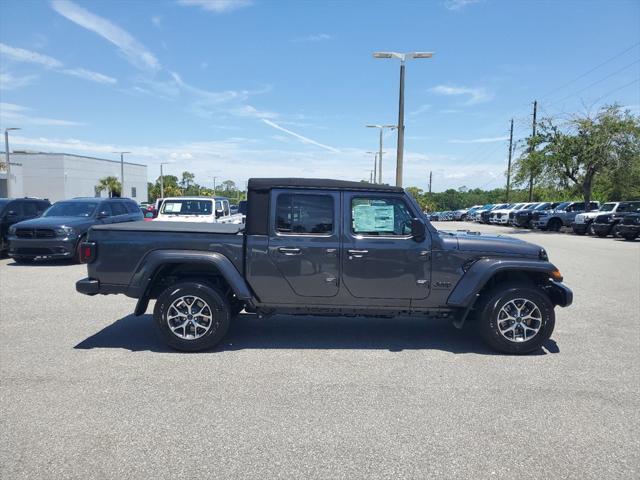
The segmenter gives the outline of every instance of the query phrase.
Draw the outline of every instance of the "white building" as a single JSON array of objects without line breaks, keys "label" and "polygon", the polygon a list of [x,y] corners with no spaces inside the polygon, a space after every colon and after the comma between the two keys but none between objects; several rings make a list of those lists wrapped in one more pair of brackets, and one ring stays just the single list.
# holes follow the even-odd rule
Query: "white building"
[{"label": "white building", "polygon": [[[77,197],[107,197],[109,192],[96,193],[96,186],[103,177],[112,176],[120,179],[121,166],[120,161],[103,159],[64,153],[50,153],[13,151],[10,155],[11,167],[11,197],[32,197],[47,198],[52,202]],[[123,196],[142,202],[148,200],[147,183],[147,166],[124,161],[124,188]],[[0,197],[6,196],[6,171],[0,173]]]}]

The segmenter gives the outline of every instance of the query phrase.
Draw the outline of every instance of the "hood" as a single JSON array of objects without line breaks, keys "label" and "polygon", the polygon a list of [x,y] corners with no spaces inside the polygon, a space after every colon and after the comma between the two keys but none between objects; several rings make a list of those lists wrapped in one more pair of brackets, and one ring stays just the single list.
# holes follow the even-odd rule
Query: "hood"
[{"label": "hood", "polygon": [[91,225],[97,222],[93,217],[73,217],[53,216],[51,217],[41,217],[23,221],[16,224],[17,228],[50,228],[55,229],[64,226],[68,226],[72,227],[76,226]]},{"label": "hood", "polygon": [[512,236],[481,234],[476,232],[462,231],[439,231],[440,235],[444,236],[455,237],[458,242],[458,249],[462,251],[476,252],[488,255],[499,254],[539,258],[541,258],[541,251],[545,251],[540,246],[526,242]]}]

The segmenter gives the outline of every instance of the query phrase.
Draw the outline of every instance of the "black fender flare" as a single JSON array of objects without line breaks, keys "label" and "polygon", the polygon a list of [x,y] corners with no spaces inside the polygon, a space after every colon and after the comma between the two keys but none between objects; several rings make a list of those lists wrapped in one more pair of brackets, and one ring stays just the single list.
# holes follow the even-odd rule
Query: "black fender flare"
[{"label": "black fender flare", "polygon": [[228,283],[238,299],[247,302],[253,302],[254,297],[246,281],[231,261],[223,254],[216,252],[212,252],[188,250],[154,250],[144,257],[137,267],[127,288],[126,295],[139,299],[134,313],[137,317],[145,313],[149,300],[149,294],[155,274],[162,265],[173,264],[192,264],[207,265],[218,272]]},{"label": "black fender flare", "polygon": [[486,258],[476,261],[460,279],[447,299],[447,305],[458,308],[472,308],[478,294],[492,277],[500,272],[511,271],[535,273],[545,274],[551,279],[551,273],[557,269],[553,264],[547,261],[520,259],[501,259]]}]

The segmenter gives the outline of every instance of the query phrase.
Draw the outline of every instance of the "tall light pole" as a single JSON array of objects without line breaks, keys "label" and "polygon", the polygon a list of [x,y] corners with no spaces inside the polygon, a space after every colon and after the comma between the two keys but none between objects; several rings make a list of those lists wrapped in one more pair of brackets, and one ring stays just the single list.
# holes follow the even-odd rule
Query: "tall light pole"
[{"label": "tall light pole", "polygon": [[216,182],[217,176],[213,176],[213,195],[215,198],[216,194]]},{"label": "tall light pole", "polygon": [[6,182],[7,190],[7,198],[11,198],[10,192],[11,178],[10,160],[9,147],[9,136],[8,131],[21,130],[21,128],[15,127],[5,128],[4,134],[5,136],[5,146],[6,168],[6,174],[7,178]]},{"label": "tall light pole", "polygon": [[121,152],[111,152],[116,154],[120,154],[120,167],[121,172],[120,176],[121,184],[121,195],[119,196],[123,197],[125,192],[124,185],[124,154],[128,154],[132,152],[127,151],[123,151]]},{"label": "tall light pole", "polygon": [[382,157],[384,152],[382,151],[383,147],[383,133],[384,129],[390,129],[392,130],[397,128],[396,125],[366,125],[367,128],[379,128],[379,145],[378,168],[378,183],[382,183]]},{"label": "tall light pole", "polygon": [[160,198],[164,198],[164,180],[163,169],[163,165],[169,164],[172,162],[161,162],[160,165],[160,179],[161,193]]},{"label": "tall light pole", "polygon": [[404,93],[405,71],[405,64],[406,60],[424,58],[432,58],[433,52],[409,52],[405,53],[391,52],[373,52],[374,58],[395,58],[399,59],[401,63],[400,74],[399,101],[398,129],[397,142],[397,154],[396,177],[396,186],[402,186],[403,168],[404,131]]}]

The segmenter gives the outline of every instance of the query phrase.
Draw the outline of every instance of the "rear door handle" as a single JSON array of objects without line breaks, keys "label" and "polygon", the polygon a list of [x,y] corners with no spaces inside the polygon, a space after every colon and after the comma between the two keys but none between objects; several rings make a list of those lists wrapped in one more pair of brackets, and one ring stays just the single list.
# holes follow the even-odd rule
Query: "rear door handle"
[{"label": "rear door handle", "polygon": [[277,249],[279,253],[281,253],[285,255],[298,255],[302,252],[300,248],[292,247],[280,247]]},{"label": "rear door handle", "polygon": [[363,250],[349,249],[348,251],[349,259],[356,258],[363,258],[367,253],[368,255],[368,250]]}]

